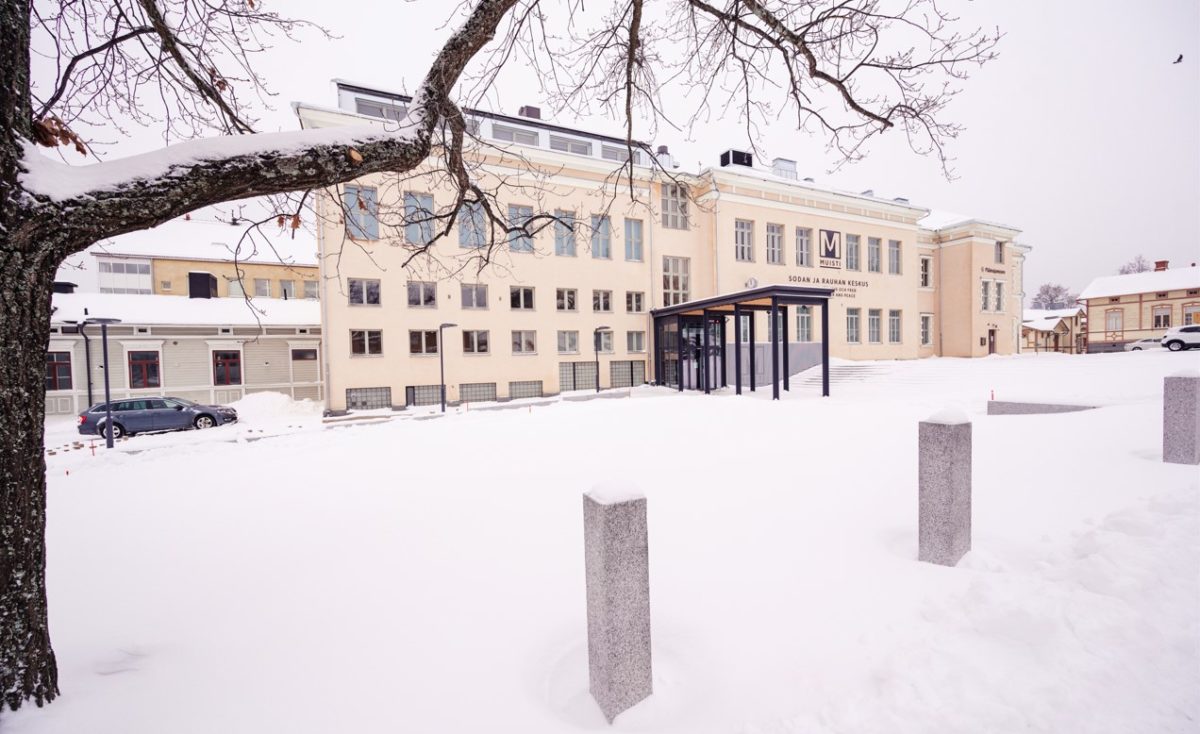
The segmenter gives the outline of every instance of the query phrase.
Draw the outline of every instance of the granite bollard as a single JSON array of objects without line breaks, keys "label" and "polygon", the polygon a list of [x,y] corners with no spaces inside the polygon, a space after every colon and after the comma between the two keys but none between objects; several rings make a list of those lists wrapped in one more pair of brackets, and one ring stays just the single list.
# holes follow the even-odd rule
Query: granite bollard
[{"label": "granite bollard", "polygon": [[961,411],[946,410],[919,423],[919,560],[953,567],[971,547],[971,497],[972,425]]},{"label": "granite bollard", "polygon": [[609,723],[618,715],[652,694],[651,650],[646,499],[639,491],[628,487],[607,485],[594,488],[583,497],[590,691]]},{"label": "granite bollard", "polygon": [[1163,462],[1193,465],[1200,465],[1200,372],[1193,370],[1165,377],[1163,399]]}]

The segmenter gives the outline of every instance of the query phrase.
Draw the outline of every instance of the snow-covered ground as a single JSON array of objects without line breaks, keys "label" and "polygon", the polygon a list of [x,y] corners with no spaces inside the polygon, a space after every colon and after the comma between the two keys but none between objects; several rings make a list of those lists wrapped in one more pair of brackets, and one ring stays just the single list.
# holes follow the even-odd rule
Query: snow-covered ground
[{"label": "snow-covered ground", "polygon": [[[28,707],[3,719],[5,733],[144,734],[166,732],[564,732],[609,730],[587,691],[581,494],[604,480],[631,480],[648,495],[655,695],[617,718],[613,731],[754,734],[901,732],[1195,732],[1200,716],[1200,471],[1161,462],[1162,376],[1200,365],[1200,354],[1140,353],[839,364],[830,399],[820,399],[816,374],[797,378],[787,399],[694,395],[641,387],[634,399],[563,402],[517,410],[452,412],[444,418],[329,427],[313,412],[246,418],[238,427],[133,438],[114,452],[67,451],[50,456],[49,571],[52,634],[59,657],[62,698],[43,710]],[[974,549],[956,569],[916,562],[916,422],[948,406],[965,410],[974,422]],[[993,390],[997,399],[1078,400],[1102,408],[1057,415],[985,416],[985,401]]]}]

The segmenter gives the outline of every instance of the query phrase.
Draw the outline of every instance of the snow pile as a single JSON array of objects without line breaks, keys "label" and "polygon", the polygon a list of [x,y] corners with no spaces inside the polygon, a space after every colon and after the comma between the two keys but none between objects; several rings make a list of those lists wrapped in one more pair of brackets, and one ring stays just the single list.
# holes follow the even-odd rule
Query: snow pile
[{"label": "snow pile", "polygon": [[252,393],[230,404],[238,413],[239,421],[251,423],[260,423],[291,419],[320,417],[323,410],[322,404],[308,399],[296,400],[281,392],[267,391]]},{"label": "snow pile", "polygon": [[[320,303],[314,299],[233,298],[190,298],[168,295],[114,294],[83,292],[69,294],[57,293],[53,295],[53,323],[78,322],[90,317],[119,318],[123,325],[147,325],[280,326],[317,327],[320,322]],[[92,324],[88,333],[94,336],[99,333],[100,327]]]}]

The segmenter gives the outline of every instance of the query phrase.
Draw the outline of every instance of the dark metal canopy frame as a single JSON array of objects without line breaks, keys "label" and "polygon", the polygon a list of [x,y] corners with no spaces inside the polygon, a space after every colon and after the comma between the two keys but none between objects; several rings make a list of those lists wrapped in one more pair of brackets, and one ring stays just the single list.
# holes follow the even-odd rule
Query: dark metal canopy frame
[{"label": "dark metal canopy frame", "polygon": [[[655,376],[659,384],[674,385],[681,391],[687,388],[702,390],[707,394],[715,387],[727,386],[726,361],[726,317],[734,316],[735,386],[737,395],[742,393],[742,334],[739,326],[742,315],[765,310],[769,315],[770,323],[779,325],[778,334],[772,334],[771,345],[772,368],[771,373],[772,399],[780,399],[780,349],[782,343],[782,389],[790,392],[790,381],[787,306],[819,306],[821,315],[822,395],[829,396],[829,301],[833,293],[832,289],[780,285],[769,285],[709,298],[686,302],[652,311],[655,345]],[[756,391],[756,344],[755,321],[752,317],[749,322],[749,390]],[[695,364],[694,369],[684,365]]]}]

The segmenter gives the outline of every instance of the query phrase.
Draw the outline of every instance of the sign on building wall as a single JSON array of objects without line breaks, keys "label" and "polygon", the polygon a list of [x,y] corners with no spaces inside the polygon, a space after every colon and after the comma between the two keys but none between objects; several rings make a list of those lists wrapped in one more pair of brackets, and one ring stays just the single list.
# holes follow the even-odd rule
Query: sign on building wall
[{"label": "sign on building wall", "polygon": [[841,269],[842,251],[841,232],[826,230],[820,230],[820,251],[819,264],[821,268]]}]

